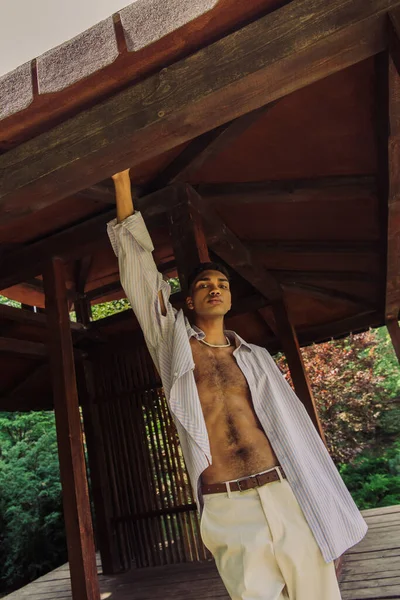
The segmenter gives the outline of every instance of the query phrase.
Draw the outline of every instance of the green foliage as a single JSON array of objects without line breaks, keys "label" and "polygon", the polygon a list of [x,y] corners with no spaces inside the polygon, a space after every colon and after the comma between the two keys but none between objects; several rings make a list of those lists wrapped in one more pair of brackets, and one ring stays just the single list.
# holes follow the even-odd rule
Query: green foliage
[{"label": "green foliage", "polygon": [[376,451],[371,450],[367,450],[358,456],[349,464],[344,464],[340,466],[339,470],[353,498],[360,510],[364,509],[394,505],[400,503],[400,442],[396,442],[383,453],[377,455]]},{"label": "green foliage", "polygon": [[0,304],[4,304],[10,306],[21,308],[21,303],[10,299],[4,296],[0,295]]},{"label": "green foliage", "polygon": [[[376,373],[374,367],[378,344],[376,334],[371,331],[322,344],[315,344],[303,349],[302,353],[306,370],[309,375],[319,414],[332,458],[337,464],[350,461],[363,450],[375,442],[379,420],[384,408],[385,391],[383,387],[383,376]],[[290,381],[290,376],[285,361],[280,357],[277,363]]]},{"label": "green foliage", "polygon": [[127,299],[117,300],[98,304],[92,307],[92,320],[95,321],[99,320],[120,312],[130,309],[131,305]]},{"label": "green foliage", "polygon": [[39,412],[35,413],[0,413],[0,589],[6,589],[22,585],[45,573],[66,561],[66,546],[62,510],[62,504],[55,425],[53,413]]}]

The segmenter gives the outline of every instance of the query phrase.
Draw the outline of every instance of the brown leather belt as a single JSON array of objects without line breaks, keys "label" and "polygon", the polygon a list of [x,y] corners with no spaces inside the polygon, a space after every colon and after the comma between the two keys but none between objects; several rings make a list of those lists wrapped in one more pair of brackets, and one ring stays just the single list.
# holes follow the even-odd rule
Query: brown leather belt
[{"label": "brown leather belt", "polygon": [[[280,479],[276,469],[262,474],[258,474],[234,481],[229,482],[229,487],[231,492],[238,491],[246,491],[250,489],[262,486]],[[216,483],[214,484],[202,484],[201,488],[202,494],[227,493],[227,483]],[[281,467],[277,467],[280,471],[282,478],[286,478],[286,475]]]}]

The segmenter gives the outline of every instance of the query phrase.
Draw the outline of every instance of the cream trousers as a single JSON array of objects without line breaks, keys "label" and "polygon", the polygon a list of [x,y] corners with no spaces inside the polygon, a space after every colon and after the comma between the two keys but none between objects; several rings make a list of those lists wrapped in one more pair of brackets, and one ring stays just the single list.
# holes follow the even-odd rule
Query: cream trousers
[{"label": "cream trousers", "polygon": [[214,557],[221,577],[232,600],[340,600],[341,596],[333,562],[326,563],[287,480],[283,479],[243,492],[209,494],[204,496],[204,509],[201,520],[201,532],[203,541]]}]

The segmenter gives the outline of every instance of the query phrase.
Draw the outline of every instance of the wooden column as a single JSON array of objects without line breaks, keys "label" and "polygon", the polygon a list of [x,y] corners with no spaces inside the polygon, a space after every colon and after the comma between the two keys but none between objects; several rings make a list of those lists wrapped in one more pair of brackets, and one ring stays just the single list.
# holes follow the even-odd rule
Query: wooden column
[{"label": "wooden column", "polygon": [[123,570],[119,551],[115,525],[112,521],[113,516],[110,486],[111,482],[106,467],[107,463],[106,454],[98,407],[96,402],[93,370],[93,366],[88,360],[79,362],[77,373],[77,380],[82,409],[91,480],[91,489],[96,518],[96,538],[101,557],[102,570],[105,575],[115,574]]},{"label": "wooden column", "polygon": [[320,436],[326,445],[325,437],[317,412],[317,410],[310,383],[303,361],[296,333],[290,319],[284,299],[283,299],[272,304],[273,311],[277,330],[287,360],[296,394],[304,405]]},{"label": "wooden column", "polygon": [[75,371],[65,279],[64,265],[60,258],[53,258],[44,273],[44,285],[46,301],[46,309],[49,333],[49,350],[52,375],[55,412],[63,499],[64,513],[71,578],[73,600],[99,600],[100,596],[96,564],[96,559],[86,473]]},{"label": "wooden column", "polygon": [[179,195],[180,203],[171,210],[168,214],[171,235],[181,288],[185,295],[187,292],[187,282],[188,276],[195,267],[201,262],[210,262],[206,238],[204,232],[202,218],[200,213],[192,201],[192,196],[196,193],[191,186],[183,184],[178,187],[177,191]]},{"label": "wooden column", "polygon": [[391,338],[394,350],[398,359],[400,364],[400,329],[398,319],[388,320],[386,325]]},{"label": "wooden column", "polygon": [[87,327],[90,323],[92,314],[90,301],[85,294],[78,294],[76,300],[74,301],[74,305],[76,316],[77,322],[82,324]]}]

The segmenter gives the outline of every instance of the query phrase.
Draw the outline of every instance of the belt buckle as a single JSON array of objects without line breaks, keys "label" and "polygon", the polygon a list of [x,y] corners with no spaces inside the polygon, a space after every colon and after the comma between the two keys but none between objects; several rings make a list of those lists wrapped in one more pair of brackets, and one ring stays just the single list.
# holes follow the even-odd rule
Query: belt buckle
[{"label": "belt buckle", "polygon": [[256,486],[253,487],[260,487],[261,484],[260,483],[258,474],[248,477],[244,478],[241,480],[236,480],[237,485],[240,492],[247,491],[248,489],[252,489],[253,488],[249,488],[243,489],[240,482],[248,479],[257,481],[256,482]]},{"label": "belt buckle", "polygon": [[239,492],[242,492],[246,490],[242,489],[241,484],[241,480],[236,480],[236,481],[238,488]]}]

